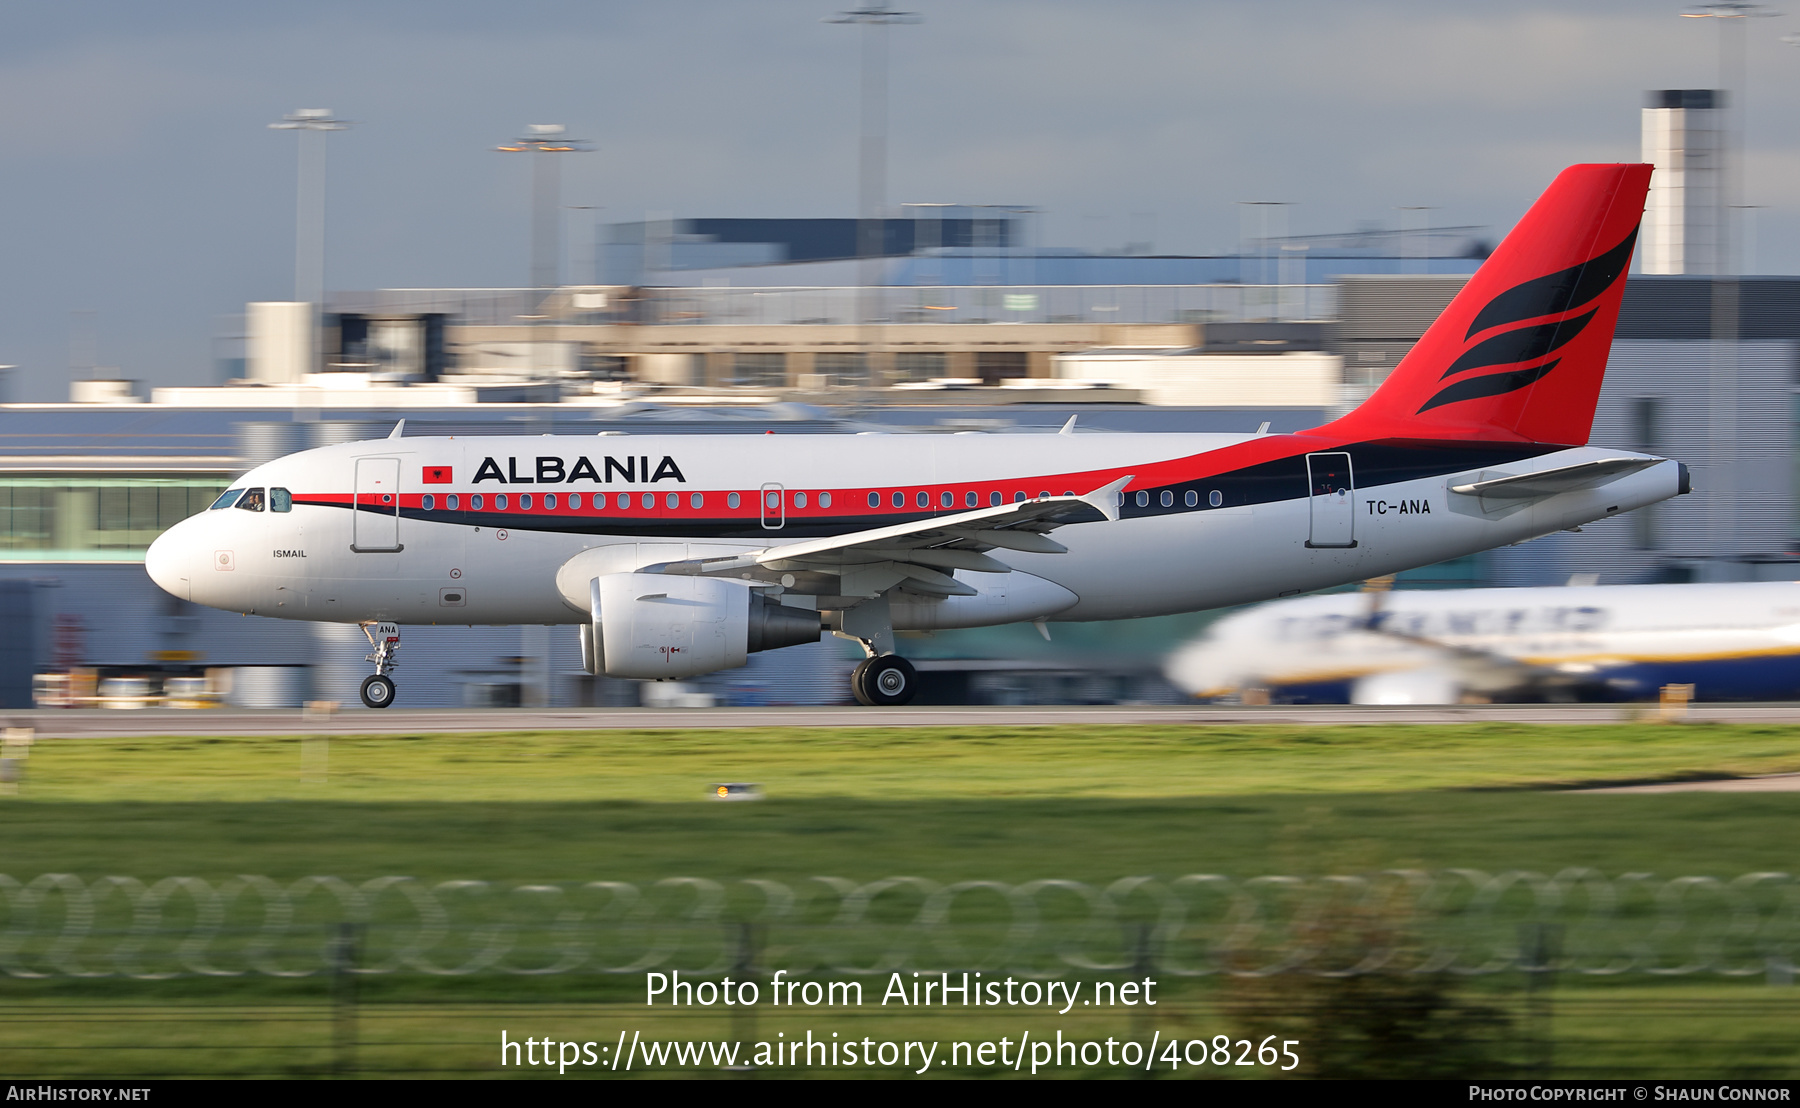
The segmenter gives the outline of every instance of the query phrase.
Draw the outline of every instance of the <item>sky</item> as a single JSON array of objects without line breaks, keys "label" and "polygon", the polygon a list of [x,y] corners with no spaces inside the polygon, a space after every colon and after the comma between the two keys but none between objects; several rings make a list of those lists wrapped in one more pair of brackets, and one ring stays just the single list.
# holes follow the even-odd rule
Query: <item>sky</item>
[{"label": "sky", "polygon": [[[519,286],[529,279],[529,158],[493,151],[532,123],[562,123],[595,151],[564,156],[564,205],[572,265],[590,258],[589,224],[661,216],[851,216],[856,214],[860,28],[825,23],[843,0],[507,0],[321,0],[291,5],[215,0],[11,0],[0,12],[0,363],[14,364],[8,400],[66,400],[71,363],[96,362],[149,385],[214,382],[217,339],[245,302],[293,295],[296,139],[266,125],[298,107],[328,107],[357,126],[328,138],[328,288]],[[1637,159],[1643,91],[1718,84],[1718,20],[1680,18],[1680,3],[1642,0],[1436,2],[1311,0],[918,0],[921,23],[890,29],[890,202],[1012,203],[1040,209],[1039,243],[1101,250],[1148,238],[1158,253],[1231,252],[1241,237],[1239,201],[1283,200],[1290,233],[1323,233],[1422,218],[1401,209],[1427,207],[1432,225],[1480,224],[1502,235],[1565,164]],[[1781,39],[1800,30],[1800,14],[1744,20],[1748,78],[1744,200],[1754,232],[1746,261],[1753,272],[1800,273],[1800,51]]]}]

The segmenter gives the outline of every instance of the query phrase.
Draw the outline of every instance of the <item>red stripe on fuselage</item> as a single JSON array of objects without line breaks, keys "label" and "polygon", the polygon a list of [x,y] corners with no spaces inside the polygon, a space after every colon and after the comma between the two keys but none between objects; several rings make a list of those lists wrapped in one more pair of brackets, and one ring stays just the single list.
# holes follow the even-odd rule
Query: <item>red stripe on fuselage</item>
[{"label": "red stripe on fuselage", "polygon": [[[1130,489],[1157,487],[1216,476],[1267,462],[1345,447],[1346,440],[1313,436],[1268,435],[1182,458],[1059,474],[965,482],[873,486],[847,489],[783,485],[786,518],[828,518],[851,514],[861,517],[888,515],[914,517],[921,511],[959,512],[990,505],[991,493],[1001,493],[1001,503],[1011,503],[1022,492],[1027,500],[1044,493],[1085,495],[1127,474],[1134,475]],[[423,511],[422,496],[433,495],[435,509],[444,509],[442,497],[454,494],[460,498],[459,510],[505,511],[523,514],[567,516],[656,516],[734,520],[760,516],[761,487],[713,490],[681,486],[677,508],[667,507],[667,495],[678,490],[640,486],[629,490],[549,489],[536,485],[529,491],[490,488],[402,494],[399,507]],[[295,503],[345,507],[353,506],[351,493],[295,494]],[[697,491],[705,498],[702,508],[693,508],[688,497]],[[724,496],[739,493],[740,507],[726,508]],[[558,498],[557,508],[544,508],[542,498],[547,493]],[[474,509],[467,499],[475,494],[484,497],[484,508]],[[517,507],[520,494],[533,497],[532,509]],[[569,494],[581,496],[581,509],[567,508]],[[507,509],[493,507],[497,494],[509,497]],[[616,507],[619,495],[631,497],[630,508]],[[797,492],[808,497],[804,508],[794,504]],[[642,496],[654,495],[654,507],[644,508]],[[818,504],[821,492],[831,496],[830,506]],[[594,507],[595,497],[606,497],[606,507]],[[903,496],[900,506],[892,504],[895,492]],[[879,504],[868,503],[870,493],[879,495]],[[927,504],[918,504],[919,493],[927,494]],[[951,505],[943,505],[943,494],[950,493]],[[968,494],[976,495],[976,505],[968,505]],[[367,503],[372,511],[386,506]]]}]

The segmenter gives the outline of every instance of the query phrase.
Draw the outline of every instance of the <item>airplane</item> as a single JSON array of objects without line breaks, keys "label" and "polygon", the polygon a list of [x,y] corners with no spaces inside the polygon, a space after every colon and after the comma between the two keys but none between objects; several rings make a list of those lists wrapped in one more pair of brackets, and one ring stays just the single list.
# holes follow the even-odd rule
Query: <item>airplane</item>
[{"label": "airplane", "polygon": [[1649,698],[1666,684],[1692,684],[1695,700],[1762,700],[1800,697],[1800,581],[1466,589],[1327,594],[1276,601],[1225,617],[1167,659],[1164,672],[1177,687],[1197,698],[1218,698],[1254,688],[1286,701],[1374,704],[1450,704],[1473,700],[1625,700]]},{"label": "airplane", "polygon": [[371,709],[391,705],[401,624],[576,624],[588,673],[643,680],[685,678],[745,664],[748,653],[817,641],[826,631],[856,641],[866,657],[851,673],[851,692],[863,705],[904,705],[917,691],[915,668],[896,652],[896,633],[1024,622],[1110,620],[1211,609],[1318,590],[1554,533],[1688,492],[1686,466],[1652,455],[1587,445],[1651,170],[1649,165],[1577,165],[1562,172],[1376,392],[1347,415],[1298,434],[1074,434],[1062,434],[403,437],[404,420],[387,439],[331,445],[277,459],[246,472],[210,507],[160,535],[145,555],[149,577],[180,599],[249,614],[361,625],[373,649],[360,698]]}]

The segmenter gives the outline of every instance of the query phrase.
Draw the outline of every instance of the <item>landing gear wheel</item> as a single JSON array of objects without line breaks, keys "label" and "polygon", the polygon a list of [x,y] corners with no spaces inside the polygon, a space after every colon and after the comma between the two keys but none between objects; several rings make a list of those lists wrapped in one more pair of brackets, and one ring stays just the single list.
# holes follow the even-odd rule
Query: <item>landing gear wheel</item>
[{"label": "landing gear wheel", "polygon": [[852,690],[858,702],[867,706],[897,706],[906,704],[914,697],[917,687],[917,674],[913,666],[899,655],[884,655],[862,662],[852,673]]},{"label": "landing gear wheel", "polygon": [[395,685],[391,679],[383,675],[371,675],[362,683],[360,691],[361,698],[366,707],[373,709],[385,708],[392,705],[395,695]]}]

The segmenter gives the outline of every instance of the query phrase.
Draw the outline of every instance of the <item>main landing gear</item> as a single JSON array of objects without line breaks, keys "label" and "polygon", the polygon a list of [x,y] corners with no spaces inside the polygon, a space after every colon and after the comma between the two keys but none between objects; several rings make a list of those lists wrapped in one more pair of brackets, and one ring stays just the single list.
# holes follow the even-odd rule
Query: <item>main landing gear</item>
[{"label": "main landing gear", "polygon": [[905,659],[894,653],[865,659],[852,671],[851,682],[853,694],[859,703],[868,706],[895,706],[907,704],[917,692],[917,674],[915,668]]},{"label": "main landing gear", "polygon": [[845,610],[836,619],[834,634],[858,642],[867,657],[852,670],[851,689],[857,702],[866,706],[899,706],[910,702],[916,694],[918,682],[916,668],[895,652],[889,598],[884,594]]},{"label": "main landing gear", "polygon": [[362,628],[374,651],[364,659],[375,664],[376,673],[365,679],[361,686],[360,697],[365,706],[372,709],[386,708],[392,704],[396,693],[395,682],[387,675],[390,670],[397,668],[396,655],[400,645],[400,632],[396,623],[363,623]]}]

